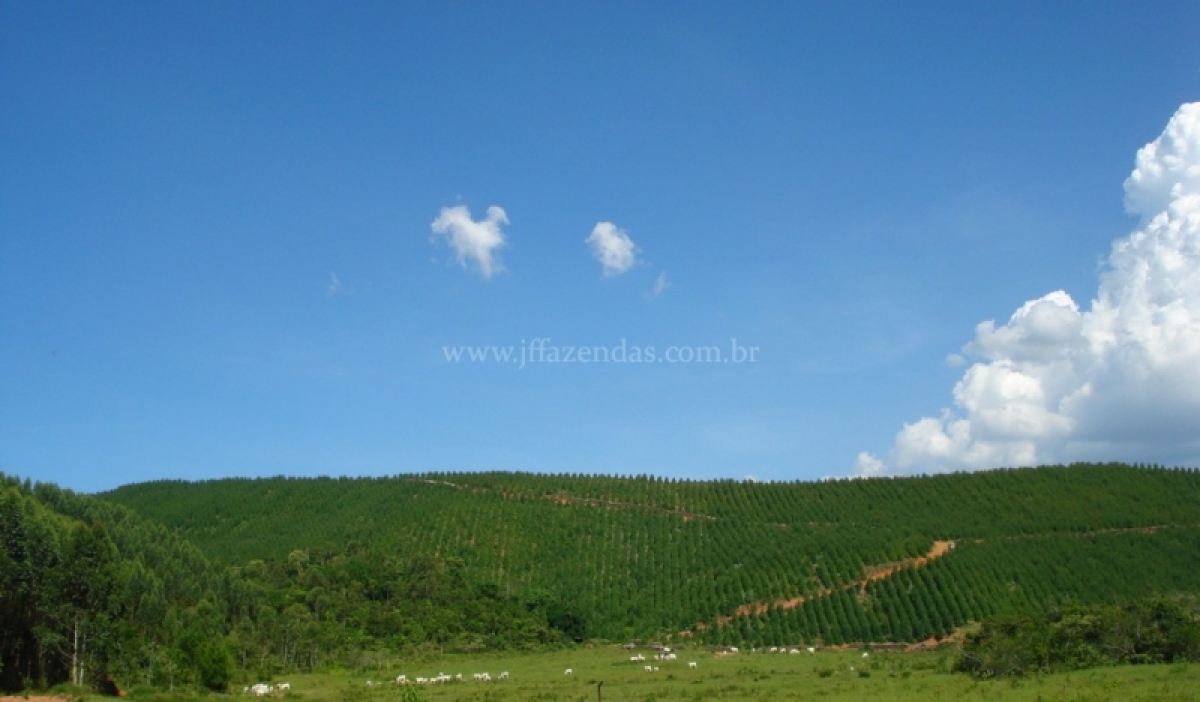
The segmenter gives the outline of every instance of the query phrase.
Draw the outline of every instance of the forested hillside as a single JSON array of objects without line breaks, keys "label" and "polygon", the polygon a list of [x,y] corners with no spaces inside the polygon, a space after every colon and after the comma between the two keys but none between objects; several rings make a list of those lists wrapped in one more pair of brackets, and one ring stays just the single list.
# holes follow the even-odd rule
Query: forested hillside
[{"label": "forested hillside", "polygon": [[281,559],[253,560],[238,568],[208,561],[194,546],[164,527],[117,504],[0,474],[0,692],[47,686],[67,681],[86,685],[109,673],[125,683],[169,688],[192,684],[224,691],[235,676],[269,676],[273,671],[317,668],[327,664],[352,664],[363,655],[407,645],[451,644],[464,648],[510,648],[542,645],[577,633],[576,621],[545,592],[533,592],[520,599],[499,592],[494,583],[471,580],[461,561],[418,551],[407,557],[376,558],[375,553],[346,546],[336,552],[296,551]]},{"label": "forested hillside", "polygon": [[[304,608],[319,632],[328,620],[319,603],[338,599],[329,589],[330,565],[348,557],[368,564],[356,577],[368,598],[391,598],[409,583],[402,564],[432,557],[501,595],[542,603],[560,633],[612,639],[673,635],[719,642],[773,645],[806,641],[909,641],[947,634],[956,627],[991,614],[1041,611],[1065,601],[1105,602],[1155,593],[1200,590],[1200,472],[1119,465],[1075,465],[928,477],[779,484],[516,474],[436,474],[375,479],[235,479],[199,483],[161,482],[129,486],[102,496],[164,524],[212,557],[248,572],[272,571],[271,585],[289,593],[281,606]],[[375,640],[397,642],[420,638],[403,615],[371,628]]]},{"label": "forested hillside", "polygon": [[1064,604],[1121,603],[1156,593],[1200,592],[1200,472],[1114,465],[1075,466],[915,478],[782,484],[507,474],[420,475],[375,479],[275,479],[142,483],[96,498],[0,475],[0,687],[6,689],[114,674],[130,685],[226,687],[232,679],[335,665],[355,666],[415,647],[461,650],[529,648],[581,639],[671,638],[748,645],[921,640],[989,616],[1048,612]]},{"label": "forested hillside", "polygon": [[0,690],[15,690],[31,684],[71,681],[80,684],[116,667],[137,665],[172,678],[178,668],[193,671],[204,660],[224,657],[221,641],[208,635],[224,629],[220,592],[228,588],[219,569],[211,568],[199,551],[161,526],[140,518],[125,508],[58,489],[53,485],[21,483],[0,473]]}]

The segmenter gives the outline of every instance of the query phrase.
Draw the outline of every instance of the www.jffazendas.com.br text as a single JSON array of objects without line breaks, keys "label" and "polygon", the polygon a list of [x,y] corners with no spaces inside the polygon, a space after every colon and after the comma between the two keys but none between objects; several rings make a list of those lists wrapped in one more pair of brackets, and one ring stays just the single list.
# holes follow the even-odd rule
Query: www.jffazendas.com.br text
[{"label": "www.jffazendas.com.br text", "polygon": [[569,345],[551,344],[549,338],[535,338],[527,342],[523,340],[519,345],[502,346],[490,345],[474,346],[470,345],[442,346],[444,361],[451,363],[494,363],[515,365],[519,368],[535,364],[749,364],[759,362],[760,347],[741,344],[735,337],[726,345],[673,345],[660,348],[652,345],[631,345],[624,339],[614,346],[594,345]]}]

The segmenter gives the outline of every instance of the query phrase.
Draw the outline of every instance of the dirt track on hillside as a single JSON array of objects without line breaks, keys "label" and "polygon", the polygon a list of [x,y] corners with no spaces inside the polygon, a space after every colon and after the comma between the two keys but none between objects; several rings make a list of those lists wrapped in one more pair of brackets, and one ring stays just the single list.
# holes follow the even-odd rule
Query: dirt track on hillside
[{"label": "dirt track on hillside", "polygon": [[[919,568],[938,558],[942,557],[954,549],[955,541],[935,541],[930,549],[925,555],[873,567],[864,578],[839,586],[840,590],[860,589],[863,593],[869,583],[885,579],[906,568]],[[740,606],[732,615],[723,615],[717,618],[716,624],[726,624],[739,617],[765,613],[773,607],[787,610],[796,608],[810,600],[829,596],[835,592],[835,588],[824,588],[813,595],[769,602],[761,602]],[[709,625],[700,622],[694,627],[697,631],[706,629]]]}]

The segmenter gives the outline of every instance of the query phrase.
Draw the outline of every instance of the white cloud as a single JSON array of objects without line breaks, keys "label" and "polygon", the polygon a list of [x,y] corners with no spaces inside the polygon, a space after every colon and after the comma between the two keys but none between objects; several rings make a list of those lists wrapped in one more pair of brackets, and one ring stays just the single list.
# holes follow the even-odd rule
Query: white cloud
[{"label": "white cloud", "polygon": [[473,221],[467,206],[444,207],[431,225],[435,240],[442,235],[454,250],[458,263],[468,269],[473,266],[485,280],[504,269],[495,252],[507,243],[501,226],[509,222],[505,210],[496,206],[489,207],[485,219],[478,221]]},{"label": "white cloud", "polygon": [[326,293],[331,296],[337,294],[342,290],[343,285],[335,272],[331,272],[329,279],[326,285]]},{"label": "white cloud", "polygon": [[872,477],[880,475],[885,471],[885,466],[883,462],[873,455],[867,452],[862,452],[858,454],[854,471],[857,476],[864,477]]},{"label": "white cloud", "polygon": [[1022,305],[1003,326],[983,321],[962,352],[976,359],[953,389],[954,409],[904,425],[885,462],[869,454],[860,454],[854,469],[860,476],[893,472],[964,470],[1076,460],[1127,460],[1178,463],[1200,463],[1200,123],[1200,102],[1182,105],[1159,138],[1138,151],[1135,170],[1125,183],[1126,209],[1142,218],[1136,231],[1114,243],[1091,308],[1083,312],[1064,291],[1056,291]]},{"label": "white cloud", "polygon": [[636,255],[638,248],[632,241],[626,232],[610,222],[599,222],[595,226],[591,234],[585,241],[590,247],[594,257],[602,264],[604,276],[613,276],[622,274],[631,268],[636,262]]},{"label": "white cloud", "polygon": [[668,277],[665,271],[660,271],[650,292],[650,297],[655,298],[660,297],[670,286]]}]

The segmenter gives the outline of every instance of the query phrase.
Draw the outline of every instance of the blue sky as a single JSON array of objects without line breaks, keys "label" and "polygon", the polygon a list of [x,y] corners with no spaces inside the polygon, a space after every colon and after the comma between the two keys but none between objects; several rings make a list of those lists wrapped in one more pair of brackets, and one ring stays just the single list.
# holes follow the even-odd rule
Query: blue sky
[{"label": "blue sky", "polygon": [[[1084,326],[1114,245],[1143,225],[1124,205],[1138,150],[1156,139],[1184,104],[1200,98],[1200,4],[1178,3],[595,3],[54,3],[3,3],[0,11],[0,471],[90,491],[157,478],[502,470],[790,480],[842,475],[988,467],[978,461],[1102,459],[1195,463],[1200,387],[1186,376],[1171,407],[1180,430],[1164,443],[1131,422],[1117,444],[1073,428],[1081,441],[962,455],[923,453],[897,433],[947,409],[974,420],[971,447],[990,440],[971,398],[954,394],[975,362],[963,349],[974,340],[983,371],[1023,363],[975,329],[1060,289],[1084,310]],[[759,347],[756,363],[451,363],[446,347],[518,347],[534,338],[564,346]],[[483,220],[490,206],[503,209],[492,275],[431,226],[447,210]],[[606,270],[586,240],[602,222],[636,247]],[[1184,314],[1180,338],[1197,339],[1196,277],[1174,286]],[[1184,231],[1182,271],[1196,272],[1195,232]],[[1022,370],[1049,388],[1058,369]],[[1199,358],[1185,345],[1170,376]],[[1069,416],[1063,426],[1110,426]]]}]

